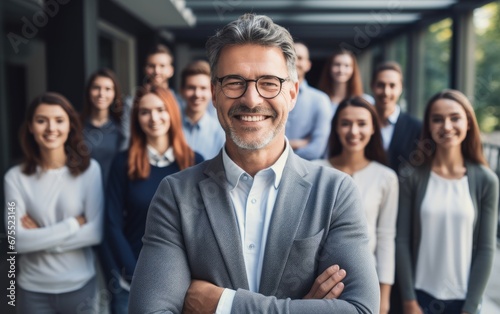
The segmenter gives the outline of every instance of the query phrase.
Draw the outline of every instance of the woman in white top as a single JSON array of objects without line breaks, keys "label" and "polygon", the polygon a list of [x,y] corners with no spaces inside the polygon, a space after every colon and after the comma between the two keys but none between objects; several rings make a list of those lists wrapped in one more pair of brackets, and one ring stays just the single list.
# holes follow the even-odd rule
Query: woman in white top
[{"label": "woman in white top", "polygon": [[44,93],[33,101],[28,108],[25,121],[22,127],[20,140],[24,155],[24,162],[10,169],[4,177],[5,195],[8,206],[5,212],[5,219],[7,230],[13,231],[16,240],[14,249],[20,256],[16,281],[18,297],[16,307],[18,313],[76,313],[95,304],[97,291],[95,277],[93,246],[102,241],[103,193],[100,166],[86,154],[78,115],[66,98],[56,93]]},{"label": "woman in white top", "polygon": [[438,313],[478,313],[482,297],[492,266],[496,243],[497,210],[498,202],[498,177],[486,167],[486,162],[482,152],[479,129],[471,103],[461,92],[454,90],[445,90],[432,97],[428,103],[425,111],[420,149],[415,155],[420,165],[415,165],[413,173],[401,182],[401,187],[397,228],[397,270],[405,314]]},{"label": "woman in white top", "polygon": [[345,49],[338,49],[327,59],[319,79],[318,88],[327,94],[330,98],[334,115],[340,102],[345,99],[355,96],[361,96],[369,102],[369,103],[374,104],[374,100],[372,96],[363,93],[363,89],[360,70],[358,66],[356,57],[353,52]]},{"label": "woman in white top", "polygon": [[356,183],[363,197],[364,208],[368,224],[370,239],[370,246],[375,257],[381,292],[381,300],[380,313],[388,313],[389,308],[390,290],[394,280],[395,258],[395,242],[398,195],[398,179],[394,171],[385,166],[385,153],[382,147],[382,142],[379,125],[374,107],[361,97],[355,96],[341,102],[332,121],[329,148],[328,160],[317,161],[322,165],[336,168],[351,175]]}]

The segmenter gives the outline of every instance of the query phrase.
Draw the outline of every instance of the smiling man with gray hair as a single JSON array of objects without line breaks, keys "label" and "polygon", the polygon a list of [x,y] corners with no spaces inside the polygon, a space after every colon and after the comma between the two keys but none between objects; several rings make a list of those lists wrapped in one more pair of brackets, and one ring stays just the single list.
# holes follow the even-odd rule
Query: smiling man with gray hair
[{"label": "smiling man with gray hair", "polygon": [[212,76],[212,98],[219,120],[226,134],[226,144],[215,158],[163,179],[150,206],[143,246],[133,278],[130,300],[130,313],[373,313],[379,310],[379,287],[373,258],[368,245],[368,234],[360,196],[351,178],[338,171],[317,166],[295,155],[284,133],[289,111],[293,109],[297,97],[298,87],[293,40],[288,31],[265,16],[246,14],[229,24],[208,40],[207,47]]}]

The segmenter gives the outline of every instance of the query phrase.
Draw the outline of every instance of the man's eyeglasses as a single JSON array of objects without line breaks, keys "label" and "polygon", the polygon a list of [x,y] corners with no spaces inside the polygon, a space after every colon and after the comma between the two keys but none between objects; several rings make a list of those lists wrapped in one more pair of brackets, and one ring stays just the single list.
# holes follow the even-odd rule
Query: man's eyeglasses
[{"label": "man's eyeglasses", "polygon": [[221,84],[222,93],[227,97],[232,99],[236,99],[242,97],[247,90],[248,86],[248,82],[255,82],[255,86],[257,91],[260,96],[266,99],[271,99],[277,96],[281,91],[283,82],[290,80],[286,77],[285,79],[270,75],[262,76],[254,80],[250,79],[246,79],[240,76],[236,75],[228,75],[223,77],[215,79]]}]

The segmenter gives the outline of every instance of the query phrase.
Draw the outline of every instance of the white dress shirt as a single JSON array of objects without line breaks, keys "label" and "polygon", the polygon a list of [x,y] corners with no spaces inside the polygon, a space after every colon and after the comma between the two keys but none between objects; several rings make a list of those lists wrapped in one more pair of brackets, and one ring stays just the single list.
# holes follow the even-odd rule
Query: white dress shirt
[{"label": "white dress shirt", "polygon": [[399,106],[396,106],[396,107],[393,113],[389,116],[387,120],[390,123],[386,126],[381,128],[381,133],[383,141],[383,147],[386,152],[389,148],[393,135],[395,127],[395,125],[399,117],[401,110]]},{"label": "white dress shirt", "polygon": [[172,145],[166,150],[164,154],[160,154],[156,149],[149,145],[147,145],[148,157],[149,162],[150,164],[161,168],[169,166],[171,163],[175,162],[175,157]]},{"label": "white dress shirt", "polygon": [[[283,171],[285,165],[289,154],[289,147],[288,140],[286,140],[285,150],[274,164],[270,167],[259,171],[253,178],[230,159],[224,147],[223,152],[223,163],[226,175],[230,188],[230,196],[236,216],[239,229],[247,277],[250,291],[254,292],[258,292],[260,283],[260,279],[263,265],[265,246],[272,214],[276,200]],[[230,313],[236,290],[225,289],[219,301],[216,314]]]}]

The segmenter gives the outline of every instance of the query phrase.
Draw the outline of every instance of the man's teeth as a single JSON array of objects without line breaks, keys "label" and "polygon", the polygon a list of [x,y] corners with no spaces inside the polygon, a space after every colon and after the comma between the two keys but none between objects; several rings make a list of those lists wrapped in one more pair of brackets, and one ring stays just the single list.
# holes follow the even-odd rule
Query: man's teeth
[{"label": "man's teeth", "polygon": [[241,120],[251,122],[255,122],[264,120],[266,118],[263,116],[241,116]]}]

